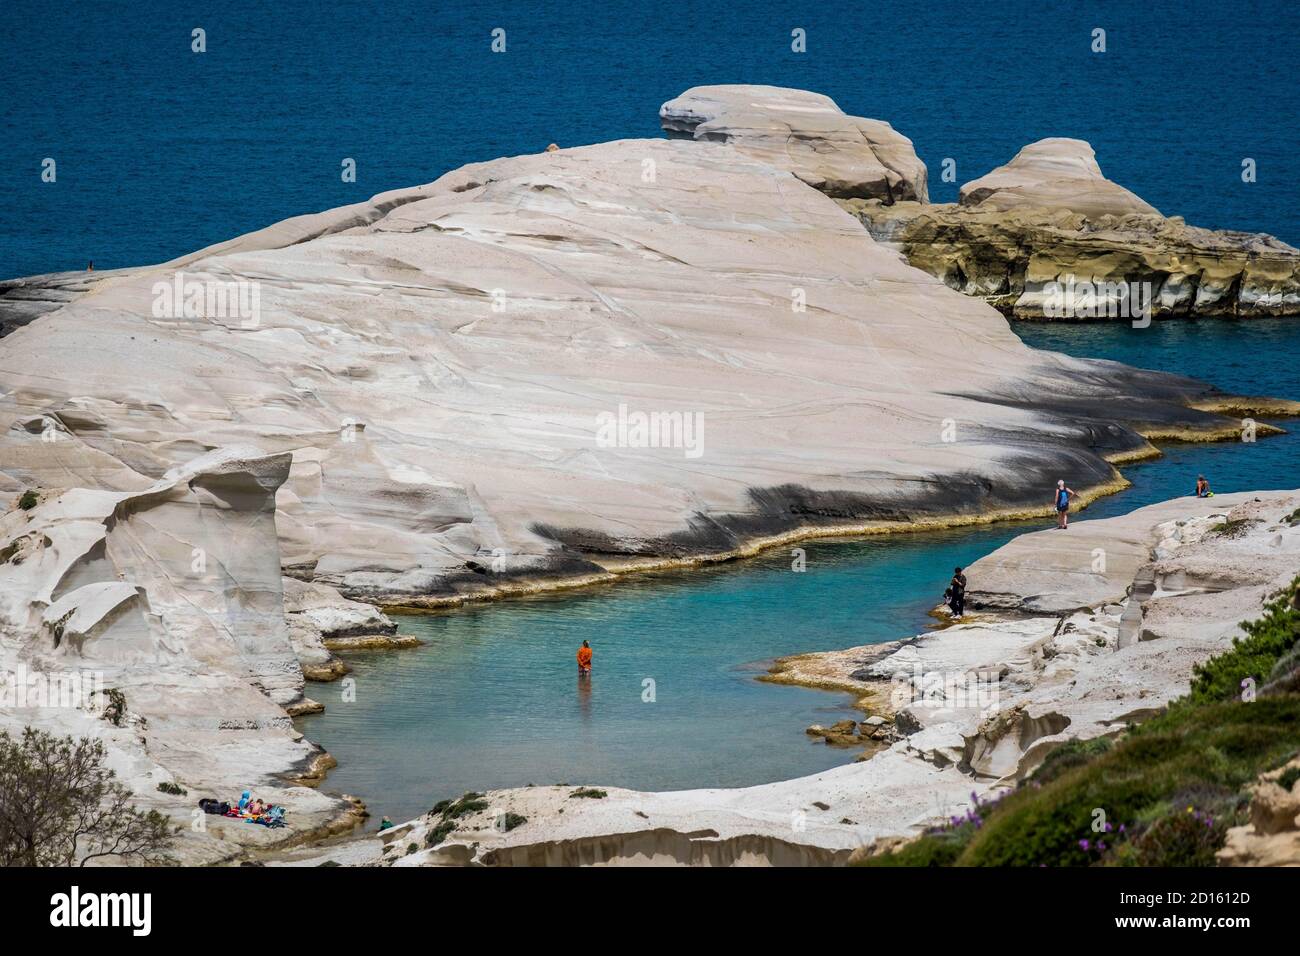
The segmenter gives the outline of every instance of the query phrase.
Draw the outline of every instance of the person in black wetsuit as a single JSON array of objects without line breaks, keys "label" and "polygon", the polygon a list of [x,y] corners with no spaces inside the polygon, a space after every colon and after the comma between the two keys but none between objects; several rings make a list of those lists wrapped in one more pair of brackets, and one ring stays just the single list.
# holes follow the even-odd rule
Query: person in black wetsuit
[{"label": "person in black wetsuit", "polygon": [[964,610],[965,593],[967,581],[961,567],[956,567],[947,592],[948,602],[954,618],[959,618],[963,616]]}]

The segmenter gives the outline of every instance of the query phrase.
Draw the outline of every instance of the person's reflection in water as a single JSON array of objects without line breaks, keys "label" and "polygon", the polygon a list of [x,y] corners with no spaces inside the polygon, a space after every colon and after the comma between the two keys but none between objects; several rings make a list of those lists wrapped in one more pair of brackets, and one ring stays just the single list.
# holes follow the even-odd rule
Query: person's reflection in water
[{"label": "person's reflection in water", "polygon": [[590,670],[583,670],[579,669],[578,678],[577,696],[581,715],[584,720],[589,720],[591,716],[592,679]]}]

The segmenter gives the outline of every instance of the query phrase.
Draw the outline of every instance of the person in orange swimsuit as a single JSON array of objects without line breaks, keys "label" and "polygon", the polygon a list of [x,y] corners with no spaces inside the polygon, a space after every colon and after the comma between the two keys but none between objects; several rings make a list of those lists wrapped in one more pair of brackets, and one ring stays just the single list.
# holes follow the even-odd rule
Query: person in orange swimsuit
[{"label": "person in orange swimsuit", "polygon": [[588,641],[584,640],[581,647],[577,653],[577,660],[580,673],[589,673],[591,669],[591,665],[593,653],[589,645]]}]

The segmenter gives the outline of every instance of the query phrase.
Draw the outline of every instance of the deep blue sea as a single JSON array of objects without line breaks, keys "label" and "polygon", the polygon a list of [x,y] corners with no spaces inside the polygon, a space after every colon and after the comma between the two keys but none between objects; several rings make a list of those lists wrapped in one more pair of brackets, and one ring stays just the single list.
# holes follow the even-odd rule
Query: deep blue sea
[{"label": "deep blue sea", "polygon": [[[467,162],[620,138],[659,136],[658,106],[692,85],[752,82],[806,88],[830,94],[846,112],[887,120],[912,139],[931,172],[933,199],[951,201],[959,184],[983,174],[1038,137],[1066,135],[1091,141],[1105,173],[1163,210],[1199,225],[1265,231],[1300,245],[1300,82],[1300,5],[1288,0],[1093,2],[1086,0],[731,2],[645,2],[641,0],[542,0],[530,3],[372,2],[79,2],[4,0],[0,16],[0,278],[57,270],[127,266],[161,261],[288,217],[363,199],[383,190],[425,182]],[[956,160],[956,183],[939,181],[944,158]],[[806,53],[791,52],[791,30],[806,30]],[[1242,159],[1256,160],[1257,182],[1241,182]],[[206,53],[190,52],[194,28],[206,30]],[[1106,53],[1091,52],[1093,29],[1106,29]],[[357,161],[356,183],[341,182],[343,159]],[[506,30],[506,52],[489,49],[494,28]],[[56,160],[56,182],[40,181],[45,158]]]}]

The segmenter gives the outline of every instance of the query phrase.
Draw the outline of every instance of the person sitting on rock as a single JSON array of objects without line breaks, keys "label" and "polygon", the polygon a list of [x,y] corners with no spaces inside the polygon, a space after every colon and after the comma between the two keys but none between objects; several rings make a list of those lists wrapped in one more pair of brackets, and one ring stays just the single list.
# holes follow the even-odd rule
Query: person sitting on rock
[{"label": "person sitting on rock", "polygon": [[1066,486],[1064,480],[1058,480],[1055,495],[1055,504],[1058,521],[1058,529],[1068,529],[1068,515],[1070,500],[1078,494]]},{"label": "person sitting on rock", "polygon": [[1196,486],[1196,497],[1201,498],[1209,497],[1213,495],[1208,481],[1204,475],[1198,475]]},{"label": "person sitting on rock", "polygon": [[587,640],[584,640],[581,647],[577,653],[578,668],[580,673],[589,673],[591,669],[591,665],[593,653]]}]

